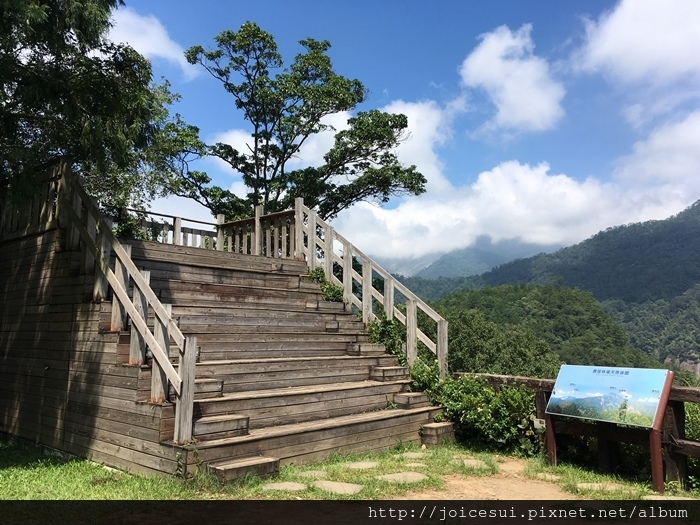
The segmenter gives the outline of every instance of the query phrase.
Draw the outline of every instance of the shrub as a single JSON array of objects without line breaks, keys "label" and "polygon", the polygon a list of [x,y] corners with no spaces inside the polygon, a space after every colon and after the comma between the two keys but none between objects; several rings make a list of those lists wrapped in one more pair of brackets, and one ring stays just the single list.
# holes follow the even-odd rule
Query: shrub
[{"label": "shrub", "polygon": [[537,454],[540,449],[540,442],[533,426],[535,414],[534,392],[523,387],[505,387],[496,392],[484,378],[465,376],[457,378],[439,378],[437,363],[428,363],[418,360],[411,371],[414,387],[428,393],[433,401],[443,406],[445,411],[445,416],[454,422],[456,432],[460,440],[507,452],[517,452],[528,455]]},{"label": "shrub", "polygon": [[343,287],[332,283],[326,279],[323,268],[315,268],[314,270],[310,270],[309,273],[311,280],[319,284],[322,292],[322,297],[324,301],[337,302],[344,302],[344,291]]}]

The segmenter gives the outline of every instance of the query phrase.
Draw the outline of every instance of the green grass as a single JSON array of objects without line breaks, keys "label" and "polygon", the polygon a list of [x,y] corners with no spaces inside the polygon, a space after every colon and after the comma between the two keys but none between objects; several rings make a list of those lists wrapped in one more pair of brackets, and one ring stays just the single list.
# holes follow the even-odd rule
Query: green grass
[{"label": "green grass", "polygon": [[[495,454],[481,451],[477,452],[459,445],[444,445],[423,450],[417,447],[398,447],[380,454],[336,455],[324,461],[310,465],[281,467],[279,476],[273,480],[249,476],[221,486],[211,474],[200,474],[186,481],[174,478],[145,477],[112,470],[86,460],[46,455],[42,449],[10,441],[0,441],[0,500],[101,500],[120,499],[124,500],[265,499],[360,499],[364,500],[385,499],[403,496],[408,492],[443,489],[445,475],[459,475],[468,478],[494,475],[502,458]],[[543,474],[557,475],[558,480],[553,481],[566,491],[590,499],[637,499],[652,492],[648,483],[634,483],[567,465],[551,468],[541,458],[528,459],[525,475],[534,479]],[[303,474],[313,470],[323,470],[327,480],[363,485],[362,491],[355,495],[335,495],[314,486],[312,479]],[[376,476],[406,471],[424,473],[428,478],[417,483],[401,484],[378,480]],[[294,492],[264,490],[262,486],[272,482],[294,482],[306,485],[305,490]],[[611,491],[578,488],[579,483],[613,483],[623,485],[622,489]],[[358,470],[347,467],[347,462],[370,461],[378,463],[375,468]],[[467,468],[462,460],[467,458],[483,460],[485,467]],[[425,455],[420,458],[405,458],[404,452],[420,452]],[[410,467],[409,463],[423,463],[425,467]],[[682,493],[700,498],[700,492]],[[677,487],[669,486],[669,492],[677,493]]]}]

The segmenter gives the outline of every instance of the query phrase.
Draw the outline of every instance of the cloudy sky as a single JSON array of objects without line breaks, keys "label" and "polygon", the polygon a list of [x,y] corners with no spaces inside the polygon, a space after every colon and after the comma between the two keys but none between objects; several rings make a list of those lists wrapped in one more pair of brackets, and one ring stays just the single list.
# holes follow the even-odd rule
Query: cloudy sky
[{"label": "cloudy sky", "polygon": [[[467,247],[479,236],[490,236],[492,240],[517,239],[530,243],[572,245],[610,226],[667,217],[681,211],[700,197],[700,2],[689,0],[642,0],[567,2],[556,0],[447,1],[431,4],[417,0],[290,1],[278,0],[237,1],[127,0],[127,6],[115,12],[111,39],[128,43],[152,61],[156,78],[166,77],[183,100],[173,109],[199,128],[205,142],[227,141],[235,146],[245,144],[250,129],[218,81],[183,59],[183,51],[196,43],[213,49],[213,38],[224,29],[237,30],[244,21],[252,21],[274,35],[286,61],[302,50],[297,41],[307,37],[331,41],[330,55],[337,73],[362,80],[371,94],[359,110],[376,108],[409,116],[410,139],[398,149],[402,162],[416,165],[429,181],[423,196],[394,200],[383,208],[363,203],[341,214],[332,224],[368,255],[410,258]],[[216,184],[241,192],[240,176],[210,158],[197,166],[210,174]],[[154,203],[153,210],[208,219],[208,213],[193,204],[171,201]],[[307,144],[299,163],[318,164],[332,138],[322,135]],[[334,115],[331,122],[340,130],[350,115]]]}]

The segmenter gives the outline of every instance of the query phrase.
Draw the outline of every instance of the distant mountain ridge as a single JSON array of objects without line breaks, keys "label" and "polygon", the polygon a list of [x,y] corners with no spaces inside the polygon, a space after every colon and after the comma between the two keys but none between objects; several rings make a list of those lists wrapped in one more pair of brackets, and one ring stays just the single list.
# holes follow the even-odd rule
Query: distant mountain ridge
[{"label": "distant mountain ridge", "polygon": [[560,278],[565,285],[590,291],[598,300],[620,299],[626,302],[640,303],[649,300],[668,299],[681,295],[700,280],[700,200],[687,209],[667,219],[620,226],[609,228],[578,244],[550,253],[508,262],[481,275],[467,280],[465,288],[523,283],[541,284]]},{"label": "distant mountain ridge", "polygon": [[454,251],[444,255],[423,269],[411,275],[417,277],[431,279],[442,277],[459,277],[477,275],[487,272],[493,268],[508,262],[542,253],[549,253],[561,248],[561,245],[542,245],[522,242],[518,240],[505,240],[494,243],[489,236],[480,236],[472,245],[466,248]]},{"label": "distant mountain ridge", "polygon": [[465,289],[472,290],[509,284],[557,284],[590,292],[613,318],[623,326],[633,347],[662,362],[671,363],[692,372],[700,379],[700,243],[700,200],[683,211],[667,219],[637,223],[609,228],[578,244],[549,253],[508,262],[480,275],[429,280],[416,277],[402,279],[405,285],[425,300],[435,301]]}]

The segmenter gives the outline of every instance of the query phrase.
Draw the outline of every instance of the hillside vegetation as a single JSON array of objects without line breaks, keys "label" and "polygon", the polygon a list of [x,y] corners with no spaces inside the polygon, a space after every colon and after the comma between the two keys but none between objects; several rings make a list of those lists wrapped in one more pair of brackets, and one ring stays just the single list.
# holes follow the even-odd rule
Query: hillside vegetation
[{"label": "hillside vegetation", "polygon": [[[627,342],[621,361],[639,362],[639,351],[658,361],[682,365],[688,369],[694,369],[700,357],[700,281],[700,200],[686,210],[666,220],[644,222],[610,228],[581,243],[555,252],[509,262],[479,276],[446,278],[431,280],[414,277],[401,279],[406,285],[425,300],[454,304],[465,299],[449,298],[450,294],[463,290],[478,290],[482,288],[524,284],[575,288],[589,293],[577,296],[578,308],[587,308],[597,300],[616,322],[607,337],[608,341],[620,339],[620,325]],[[569,344],[557,343],[550,333],[547,340],[563,359],[578,360],[593,355],[598,365],[612,346],[592,342],[590,335],[574,337]],[[488,311],[488,302],[478,306],[477,301],[489,301],[489,292],[473,295],[458,295],[453,297],[473,297],[469,301],[470,307]],[[573,319],[583,314],[568,305]],[[508,301],[519,300],[511,289]]]},{"label": "hillside vegetation", "polygon": [[560,362],[570,364],[645,367],[658,367],[661,363],[629,345],[625,329],[600,306],[590,293],[552,284],[541,286],[519,284],[460,291],[434,303],[450,322],[450,346],[451,362],[454,370],[516,374],[555,377]]}]

